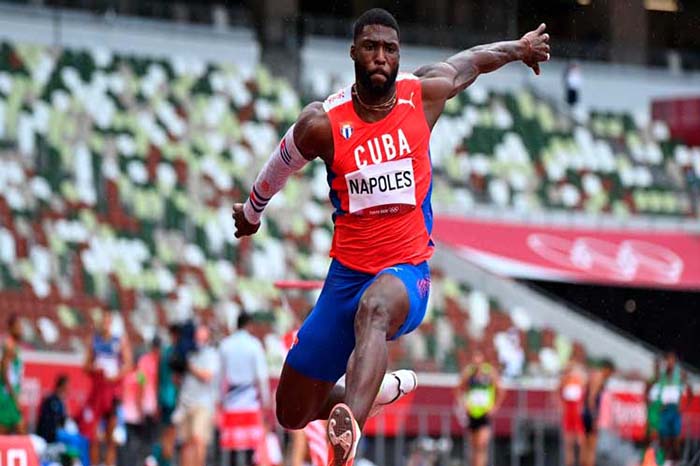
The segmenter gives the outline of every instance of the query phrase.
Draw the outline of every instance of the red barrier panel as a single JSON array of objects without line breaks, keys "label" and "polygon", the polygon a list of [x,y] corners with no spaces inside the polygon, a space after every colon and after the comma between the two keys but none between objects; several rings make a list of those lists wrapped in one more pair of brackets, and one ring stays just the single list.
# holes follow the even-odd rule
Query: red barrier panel
[{"label": "red barrier panel", "polygon": [[265,433],[263,426],[263,419],[261,410],[239,410],[222,412],[220,430],[221,428],[220,445],[223,449],[240,451],[241,450],[257,449],[262,440]]},{"label": "red barrier panel", "polygon": [[40,466],[29,436],[0,436],[0,466]]},{"label": "red barrier panel", "polygon": [[[384,414],[369,420],[365,427],[365,435],[382,434],[386,436],[393,436],[398,434],[415,435],[421,432],[439,436],[444,430],[458,435],[462,430],[455,415],[453,387],[443,381],[433,384],[429,375],[421,377],[421,384],[416,391],[384,409]],[[553,390],[544,387],[521,389],[507,388],[500,414],[496,413],[493,425],[496,435],[509,436],[513,427],[513,418],[517,413],[531,419],[546,417],[553,425],[557,425],[559,409],[556,395]],[[642,440],[645,432],[646,408],[641,390],[625,389],[610,390],[602,409],[602,426],[616,431],[625,439]],[[82,373],[82,367],[74,361],[70,363],[60,363],[61,358],[47,359],[27,357],[26,372],[32,381],[32,391],[49,393],[57,373],[70,373],[71,380],[72,413],[77,413],[90,387],[89,379]],[[683,437],[700,438],[700,397],[695,396],[688,405],[683,401]],[[221,438],[227,442],[226,448],[233,448],[252,433],[256,436],[260,433],[255,429],[243,434],[230,432]],[[32,402],[31,406],[24,406],[25,411],[36,412],[39,397],[23,394],[23,400]],[[223,427],[236,425],[240,421],[222,413],[221,418]],[[276,390],[277,380],[271,379],[271,390]]]},{"label": "red barrier panel", "polygon": [[666,122],[673,138],[679,139],[689,145],[700,145],[700,98],[696,97],[693,98],[683,98],[656,100],[652,103],[652,118],[655,120],[661,120]]}]

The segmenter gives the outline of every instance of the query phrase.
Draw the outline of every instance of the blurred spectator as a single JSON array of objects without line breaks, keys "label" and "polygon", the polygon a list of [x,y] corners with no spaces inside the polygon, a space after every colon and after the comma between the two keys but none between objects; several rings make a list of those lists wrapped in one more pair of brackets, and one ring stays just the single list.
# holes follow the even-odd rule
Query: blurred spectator
[{"label": "blurred spectator", "polygon": [[204,325],[200,325],[196,328],[195,335],[196,350],[189,354],[187,360],[187,371],[184,378],[179,397],[178,406],[173,414],[173,422],[179,427],[181,436],[184,442],[182,450],[181,464],[192,466],[204,466],[206,457],[206,450],[212,436],[217,395],[218,379],[220,368],[220,357],[216,350],[209,345],[209,329]]},{"label": "blurred spectator", "polygon": [[0,362],[0,434],[25,434],[26,426],[21,413],[19,402],[23,373],[23,364],[19,347],[22,337],[19,315],[11,314],[7,321],[9,332],[2,346],[2,358]]},{"label": "blurred spectator", "polygon": [[568,64],[565,70],[564,77],[565,94],[567,104],[571,107],[575,107],[579,101],[580,97],[580,92],[582,85],[583,79],[580,67],[577,63],[573,62]]},{"label": "blurred spectator", "polygon": [[[647,411],[646,440],[649,445],[656,448],[659,438],[659,431],[661,404],[659,381],[661,370],[662,361],[659,359],[655,359],[654,364],[654,371],[652,377],[647,381],[645,389],[647,404]],[[659,464],[663,463],[662,459]]]},{"label": "blurred spectator", "polygon": [[156,417],[158,408],[157,401],[158,367],[160,355],[160,339],[156,336],[152,342],[150,350],[139,357],[136,368],[125,377],[123,387],[124,392],[122,403],[124,417],[127,427],[127,451],[132,460],[129,464],[141,463],[147,455],[149,449],[156,439],[157,429]]},{"label": "blurred spectator", "polygon": [[170,354],[169,362],[170,368],[177,377],[184,376],[187,372],[187,359],[189,354],[196,349],[195,336],[195,327],[193,321],[189,320],[181,324],[176,325],[178,337],[173,344],[173,348]]},{"label": "blurred spectator", "polygon": [[[581,464],[581,450],[583,443],[583,435],[584,431],[582,417],[584,400],[585,380],[585,373],[579,365],[571,361],[567,366],[561,377],[558,392],[559,398],[562,408],[562,425],[564,444],[564,454],[565,466],[573,466],[576,464]],[[579,452],[578,459],[576,457],[576,451],[577,447]]]},{"label": "blurred spectator", "polygon": [[582,466],[594,466],[596,461],[597,442],[598,434],[598,421],[602,397],[606,385],[614,370],[614,365],[611,361],[606,359],[600,362],[597,367],[593,367],[587,379],[582,417],[584,432],[584,439],[583,446],[581,450],[581,462]]},{"label": "blurred spectator", "polygon": [[155,455],[157,461],[160,466],[171,466],[172,459],[174,455],[176,436],[176,430],[172,421],[172,415],[177,403],[178,393],[178,387],[176,383],[176,376],[171,366],[172,359],[179,341],[179,327],[174,324],[170,324],[169,329],[170,343],[161,349],[158,370],[158,402],[160,417],[160,445],[156,448]]},{"label": "blurred spectator", "polygon": [[525,362],[525,354],[521,346],[519,330],[515,327],[511,327],[507,332],[497,334],[494,340],[494,346],[498,349],[499,361],[503,367],[503,376],[506,378],[515,378],[522,375]]},{"label": "blurred spectator", "polygon": [[57,432],[64,424],[67,418],[67,413],[65,405],[65,398],[69,381],[68,376],[62,374],[57,377],[55,384],[54,391],[42,401],[39,410],[39,416],[37,428],[37,434],[46,440],[47,443],[55,443],[57,440]]},{"label": "blurred spectator", "polygon": [[484,356],[478,349],[473,355],[471,364],[463,370],[459,384],[455,391],[456,398],[460,400],[468,419],[470,462],[471,466],[486,466],[488,459],[488,451],[491,435],[491,416],[498,408],[502,402],[504,393],[500,385],[498,373],[495,368],[484,360]]},{"label": "blurred spectator", "polygon": [[234,449],[238,453],[232,457],[232,463],[240,466],[253,464],[253,455],[256,445],[262,441],[263,435],[263,410],[270,409],[270,401],[269,376],[264,347],[260,341],[250,333],[251,316],[245,313],[241,313],[238,318],[238,330],[223,340],[220,345],[220,351],[222,360],[224,379],[224,396],[222,402],[222,406],[227,418],[236,424],[235,428],[248,440]]},{"label": "blurred spectator", "polygon": [[116,450],[117,444],[114,437],[114,431],[117,425],[117,410],[121,393],[121,384],[124,376],[130,372],[133,366],[131,348],[126,335],[118,336],[113,334],[113,313],[108,311],[103,313],[99,331],[86,343],[87,353],[84,367],[92,382],[91,389],[81,416],[80,423],[81,431],[90,442],[90,454],[91,464],[100,464],[100,453],[104,442],[104,465],[109,466],[114,466],[116,462]]}]

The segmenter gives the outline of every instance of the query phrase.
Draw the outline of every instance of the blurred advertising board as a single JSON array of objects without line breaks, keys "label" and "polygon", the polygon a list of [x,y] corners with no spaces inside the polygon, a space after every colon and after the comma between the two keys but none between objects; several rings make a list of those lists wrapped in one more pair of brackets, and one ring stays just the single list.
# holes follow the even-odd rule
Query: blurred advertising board
[{"label": "blurred advertising board", "polygon": [[542,280],[661,288],[700,289],[700,235],[684,232],[575,228],[474,220],[462,218],[441,216],[436,218],[433,233],[434,239],[453,248],[461,257],[494,273],[504,276]]}]

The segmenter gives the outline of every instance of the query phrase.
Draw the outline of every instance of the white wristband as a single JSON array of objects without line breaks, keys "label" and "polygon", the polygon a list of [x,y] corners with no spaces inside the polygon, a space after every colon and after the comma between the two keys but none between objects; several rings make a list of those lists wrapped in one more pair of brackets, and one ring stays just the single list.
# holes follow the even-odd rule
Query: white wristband
[{"label": "white wristband", "polygon": [[247,199],[243,206],[243,212],[245,217],[248,222],[252,224],[256,224],[260,223],[262,215],[262,208],[258,213],[251,204],[250,199]]}]

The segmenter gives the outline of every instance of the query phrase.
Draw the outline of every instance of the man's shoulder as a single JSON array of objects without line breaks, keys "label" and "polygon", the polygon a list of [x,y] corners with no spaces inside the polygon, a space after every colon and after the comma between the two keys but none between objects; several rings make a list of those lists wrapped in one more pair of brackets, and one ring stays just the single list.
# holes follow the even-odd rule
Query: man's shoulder
[{"label": "man's shoulder", "polygon": [[324,112],[328,112],[335,108],[347,103],[351,101],[352,95],[351,86],[347,86],[343,88],[327,97],[322,104],[322,109]]},{"label": "man's shoulder", "polygon": [[217,348],[213,346],[209,345],[203,348],[202,349],[202,354],[208,357],[210,357],[218,354]]},{"label": "man's shoulder", "polygon": [[397,78],[396,80],[400,82],[401,81],[419,81],[422,79],[421,78],[413,73],[407,72],[400,72],[402,73],[398,73]]},{"label": "man's shoulder", "polygon": [[322,102],[312,102],[303,109],[295,124],[294,131],[295,144],[302,155],[309,160],[319,157],[327,161],[333,152],[333,132],[331,120]]},{"label": "man's shoulder", "polygon": [[302,110],[297,120],[298,124],[300,123],[308,125],[318,125],[327,124],[330,122],[324,102],[314,101],[305,106]]},{"label": "man's shoulder", "polygon": [[219,361],[220,357],[219,353],[215,347],[211,346],[205,346],[191,355],[191,361],[194,365],[199,366],[207,366],[211,365],[215,361]]}]

